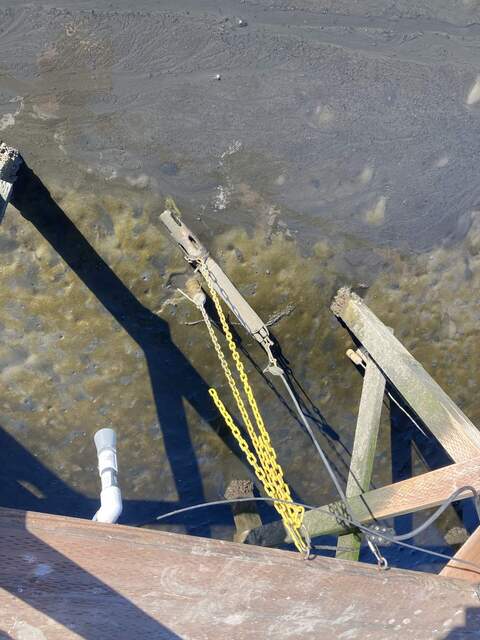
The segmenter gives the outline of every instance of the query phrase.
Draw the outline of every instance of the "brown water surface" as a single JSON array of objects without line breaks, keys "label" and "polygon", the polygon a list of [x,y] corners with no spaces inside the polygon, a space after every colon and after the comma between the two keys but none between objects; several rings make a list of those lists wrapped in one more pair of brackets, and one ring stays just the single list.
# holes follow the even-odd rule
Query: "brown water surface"
[{"label": "brown water surface", "polygon": [[[24,204],[9,208],[0,230],[1,418],[6,504],[87,516],[94,515],[99,486],[92,435],[107,425],[117,429],[126,522],[146,521],[172,507],[219,498],[232,478],[247,477],[249,472],[211,403],[207,388],[214,385],[231,407],[228,391],[197,311],[175,291],[185,280],[186,263],[166,238],[158,218],[166,194],[174,196],[185,218],[264,320],[282,316],[271,328],[310,400],[305,398],[322,442],[341,479],[346,479],[362,379],[344,354],[352,342],[328,311],[331,298],[339,286],[350,284],[433,375],[474,422],[480,423],[477,382],[480,270],[480,212],[478,178],[480,81],[478,77],[480,10],[476,2],[426,3],[386,10],[374,3],[297,2],[295,9],[281,2],[209,3],[140,3],[135,12],[125,3],[63,1],[40,6],[4,1],[0,10],[0,136],[21,150],[40,182]],[[304,432],[291,416],[274,381],[269,387],[261,374],[266,359],[257,344],[237,328],[255,389],[288,481],[299,500],[319,505],[336,495]],[[420,439],[412,454],[397,424],[392,461],[388,407],[384,410],[373,484],[380,486],[442,462],[431,445]],[[175,529],[230,537],[229,511],[212,511],[177,522]],[[418,540],[438,549],[444,544],[442,534],[432,532]],[[452,512],[441,527],[441,533],[460,522]]]}]

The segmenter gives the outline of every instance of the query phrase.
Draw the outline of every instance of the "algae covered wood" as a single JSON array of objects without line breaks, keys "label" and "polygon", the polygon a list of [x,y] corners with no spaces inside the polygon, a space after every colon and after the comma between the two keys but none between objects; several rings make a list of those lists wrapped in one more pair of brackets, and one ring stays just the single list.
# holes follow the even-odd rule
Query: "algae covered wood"
[{"label": "algae covered wood", "polygon": [[[256,502],[243,501],[231,504],[236,530],[233,538],[234,542],[244,542],[250,530],[258,527],[262,524],[260,516],[258,512]],[[227,488],[225,494],[225,498],[229,500],[250,498],[254,496],[253,489],[254,486],[252,480],[232,480]]]},{"label": "algae covered wood", "polygon": [[454,557],[443,569],[439,574],[445,577],[461,579],[478,584],[480,584],[480,569],[457,562],[454,559],[459,559],[474,563],[480,566],[480,526],[479,526],[457,552]]},{"label": "algae covered wood", "polygon": [[[480,492],[480,475],[478,471],[480,463],[480,455],[476,458],[444,467],[430,472],[370,491],[360,496],[353,497],[348,500],[351,511],[360,522],[365,523],[375,519],[384,519],[433,507],[438,506],[455,491],[464,485],[470,485]],[[339,501],[318,509],[307,511],[304,518],[304,523],[311,537],[335,534],[345,532],[345,528],[338,519],[338,514],[344,514],[344,508]],[[246,540],[251,544],[277,545],[290,540],[281,522],[274,522],[252,531]],[[472,494],[466,493],[464,498],[470,498]]]},{"label": "algae covered wood", "polygon": [[[357,421],[349,473],[347,482],[346,493],[347,499],[364,493],[369,490],[372,473],[385,387],[385,379],[382,373],[370,357],[366,356],[366,365]],[[358,560],[361,543],[361,536],[357,532],[339,536],[336,557],[348,560]]]},{"label": "algae covered wood", "polygon": [[388,638],[426,640],[435,637],[434,630],[465,634],[457,637],[471,637],[480,624],[480,605],[468,583],[425,574],[396,570],[381,573],[374,566],[318,557],[306,562],[297,553],[251,547],[234,543],[48,515],[0,509],[0,631],[13,640],[79,640],[131,640],[135,638],[211,640],[306,639],[329,638],[384,640]]},{"label": "algae covered wood", "polygon": [[365,348],[381,370],[442,445],[453,460],[460,462],[476,456],[480,451],[480,432],[433,379],[368,307],[360,297],[346,288],[341,288],[332,303],[332,311],[347,327],[356,338]]},{"label": "algae covered wood", "polygon": [[16,180],[17,173],[20,167],[22,160],[18,151],[2,142],[0,142],[0,224],[2,220],[7,206],[11,197],[13,189],[13,185]]}]

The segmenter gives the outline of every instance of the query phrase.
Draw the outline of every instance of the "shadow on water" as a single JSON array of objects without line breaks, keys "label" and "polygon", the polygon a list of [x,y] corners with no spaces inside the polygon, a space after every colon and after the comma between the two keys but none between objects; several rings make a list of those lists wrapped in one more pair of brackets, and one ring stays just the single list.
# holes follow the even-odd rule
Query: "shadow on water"
[{"label": "shadow on water", "polygon": [[[18,177],[12,203],[26,219],[30,221],[141,348],[146,358],[159,420],[179,499],[176,503],[128,500],[124,504],[124,521],[150,520],[154,515],[179,507],[204,501],[200,474],[182,403],[186,399],[205,421],[211,423],[214,418],[207,391],[207,385],[171,340],[168,324],[141,305],[91,246],[53,199],[38,177],[25,164]],[[0,475],[2,486],[2,506],[91,518],[98,507],[98,501],[87,498],[68,487],[4,430],[0,428],[0,449],[6,454],[2,460]],[[134,629],[142,632],[145,637],[172,639],[179,637],[161,625],[107,585],[31,534],[24,523],[24,541],[26,548],[35,548],[38,558],[48,557],[50,563],[61,567],[75,586],[75,590],[86,593],[98,592],[108,600],[109,617],[102,631],[102,638],[131,638]],[[84,619],[78,619],[78,612],[72,612],[62,598],[63,584],[29,584],[20,588],[14,571],[10,577],[2,576],[1,587],[86,639],[98,638],[99,629],[93,611],[87,611]],[[209,529],[187,524],[190,533],[209,535]],[[0,637],[9,638],[7,630],[0,630]]]},{"label": "shadow on water", "polygon": [[[173,640],[181,638],[136,606],[131,601],[30,532],[23,512],[11,516],[7,515],[9,523],[14,523],[10,530],[7,524],[2,531],[2,548],[9,550],[8,557],[2,556],[2,573],[0,580],[1,588],[74,633],[85,640],[130,640],[134,635],[162,640]],[[33,610],[25,620],[22,615],[15,615],[8,628],[0,629],[0,638],[43,638],[47,637],[35,626],[38,616]],[[37,570],[48,567],[49,573],[43,574]],[[2,626],[5,625],[5,612],[2,612]]]},{"label": "shadow on water", "polygon": [[[426,435],[423,435],[415,425],[395,403],[390,402],[391,432],[392,483],[410,478],[414,475],[413,456],[415,452],[425,468],[425,472],[441,468],[449,465],[453,462],[438,442],[430,433],[427,428],[409,407],[408,412],[413,414],[417,423],[421,425]],[[452,508],[460,521],[470,534],[479,525],[473,499],[463,499],[452,504]],[[404,533],[413,528],[413,519],[411,514],[406,514],[395,519],[395,523],[398,533]],[[403,402],[401,397],[396,393],[396,399],[399,404]],[[393,387],[390,392],[395,393]],[[445,551],[449,549],[447,544]]]},{"label": "shadow on water", "polygon": [[[244,459],[230,434],[222,425],[211,403],[206,383],[171,339],[168,323],[143,306],[105,262],[54,200],[37,175],[24,163],[20,171],[11,202],[25,218],[32,224],[139,346],[145,354],[160,427],[164,438],[165,448],[179,498],[177,504],[143,501],[126,501],[122,521],[126,523],[142,523],[151,521],[153,516],[173,509],[205,501],[199,469],[189,432],[182,401],[187,400],[202,418],[211,425],[234,453]],[[80,495],[63,486],[54,492],[48,491],[48,505],[44,502],[38,508],[24,495],[30,509],[40,508],[55,513],[91,517],[92,505]],[[338,457],[339,453],[334,444],[338,442],[338,436],[313,404],[308,409],[301,397],[302,393],[296,393],[306,415],[312,420]],[[303,429],[302,425],[283,397],[243,346],[240,336],[234,331],[235,339],[244,354],[263,377],[266,383]],[[198,524],[198,515],[182,517],[189,533],[209,536],[209,528]],[[277,351],[289,377],[293,374],[277,343]],[[24,504],[17,491],[9,506]],[[349,461],[342,460],[344,468],[342,475],[345,481]],[[266,507],[265,511],[271,514],[268,520],[273,514],[273,509]],[[222,511],[217,510],[217,523]],[[229,512],[226,521],[232,521]],[[58,479],[48,481],[60,483]]]},{"label": "shadow on water", "polygon": [[[217,419],[210,400],[206,383],[171,339],[168,323],[143,306],[93,248],[51,196],[48,190],[30,168],[24,163],[17,179],[12,201],[23,217],[30,221],[143,351],[147,363],[159,424],[163,435],[166,452],[178,494],[178,507],[199,503],[205,500],[198,463],[189,433],[183,402],[187,401],[207,423],[212,424]],[[209,527],[188,524],[188,532],[200,535],[209,535]],[[173,506],[169,504],[162,512],[168,511]]]}]

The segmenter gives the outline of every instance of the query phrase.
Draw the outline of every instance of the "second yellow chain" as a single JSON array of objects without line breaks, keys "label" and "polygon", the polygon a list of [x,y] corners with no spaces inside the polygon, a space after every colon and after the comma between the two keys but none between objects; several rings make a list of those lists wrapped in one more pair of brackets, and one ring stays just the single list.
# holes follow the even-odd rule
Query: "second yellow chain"
[{"label": "second yellow chain", "polygon": [[[213,301],[230,351],[257,427],[255,429],[224,354],[216,336],[209,317],[203,306],[200,308],[212,342],[252,444],[255,453],[251,450],[249,445],[218,395],[215,389],[211,388],[209,392],[215,404],[263,486],[268,496],[273,499],[292,501],[290,490],[285,481],[267,430],[261,415],[242,362],[231,333],[217,293],[214,288],[211,276],[204,262],[200,262],[199,269],[208,285],[210,295]],[[304,514],[303,507],[281,503],[274,503],[297,549],[306,555],[310,549],[300,533]]]}]

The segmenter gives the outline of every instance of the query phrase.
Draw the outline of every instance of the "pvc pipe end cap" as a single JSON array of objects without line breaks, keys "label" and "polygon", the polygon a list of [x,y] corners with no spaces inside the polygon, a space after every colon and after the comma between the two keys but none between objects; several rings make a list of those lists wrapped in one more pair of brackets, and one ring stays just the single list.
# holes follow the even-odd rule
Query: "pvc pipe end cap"
[{"label": "pvc pipe end cap", "polygon": [[114,430],[110,428],[103,428],[96,432],[94,436],[94,440],[96,447],[98,453],[106,448],[116,449],[116,434]]}]

